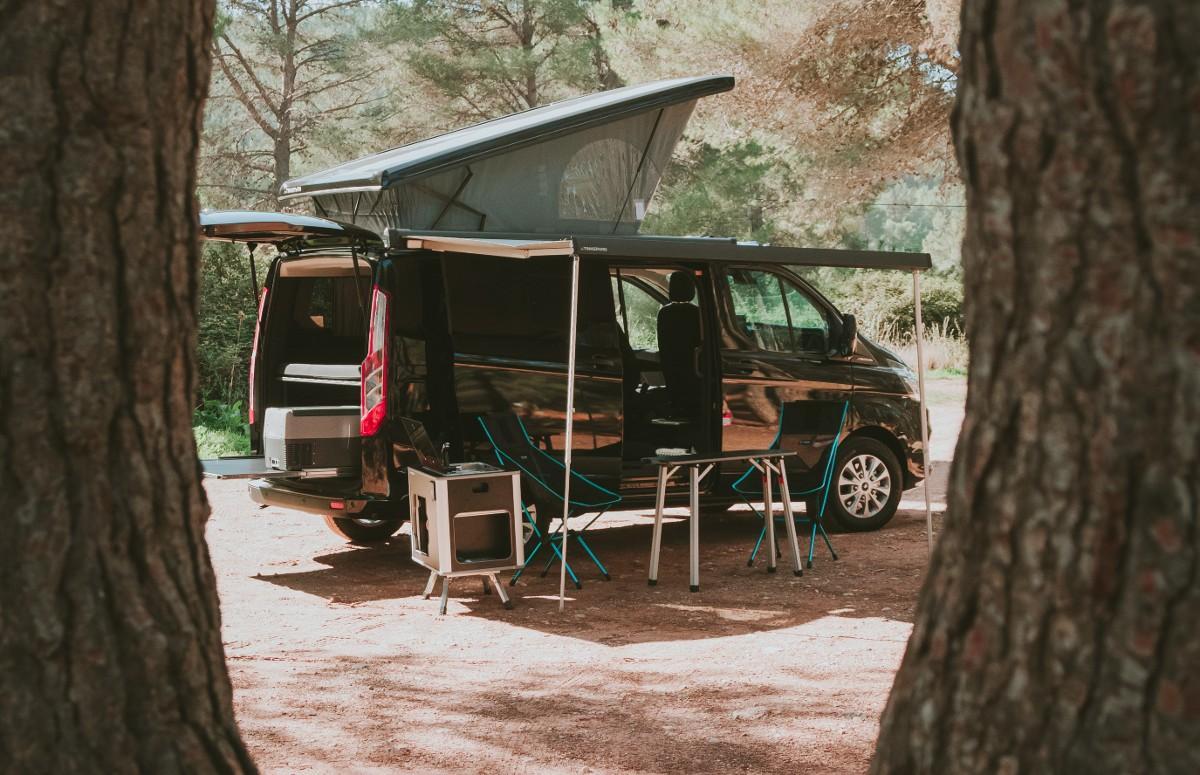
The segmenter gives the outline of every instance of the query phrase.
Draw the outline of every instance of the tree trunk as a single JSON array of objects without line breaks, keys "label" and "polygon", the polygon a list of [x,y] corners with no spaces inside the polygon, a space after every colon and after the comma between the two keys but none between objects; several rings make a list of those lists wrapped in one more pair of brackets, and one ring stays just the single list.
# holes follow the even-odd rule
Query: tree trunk
[{"label": "tree trunk", "polygon": [[1200,500],[1200,45],[1200,7],[1194,1],[1061,3],[980,1],[964,3],[958,102],[953,120],[958,155],[969,198],[964,254],[971,361],[966,419],[952,466],[947,519],[922,591],[915,627],[882,722],[873,772],[1200,772],[1200,603],[1198,507]]},{"label": "tree trunk", "polygon": [[94,0],[8,4],[0,31],[0,220],[5,226],[0,268],[0,480],[4,510],[0,568],[0,768],[7,772],[234,772],[254,769],[236,730],[222,645],[215,582],[203,534],[207,512],[190,425],[194,387],[198,261],[195,171],[213,16],[213,0],[127,3]]},{"label": "tree trunk", "polygon": [[281,187],[291,176],[290,169],[291,139],[290,122],[285,120],[280,122],[279,134],[273,143],[273,163],[274,177],[270,194],[272,200],[278,205]]}]

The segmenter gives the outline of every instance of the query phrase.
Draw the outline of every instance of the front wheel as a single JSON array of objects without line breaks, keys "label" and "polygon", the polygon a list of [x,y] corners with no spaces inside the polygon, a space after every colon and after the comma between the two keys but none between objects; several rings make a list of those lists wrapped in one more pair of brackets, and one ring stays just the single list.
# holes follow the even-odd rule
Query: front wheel
[{"label": "front wheel", "polygon": [[836,526],[846,531],[860,532],[879,529],[893,517],[898,507],[902,488],[900,465],[894,453],[882,442],[867,436],[848,439],[839,449],[826,506],[826,514]]},{"label": "front wheel", "polygon": [[334,533],[348,542],[356,544],[368,544],[381,543],[391,537],[402,525],[405,520],[338,517],[328,514],[323,517],[327,527]]}]

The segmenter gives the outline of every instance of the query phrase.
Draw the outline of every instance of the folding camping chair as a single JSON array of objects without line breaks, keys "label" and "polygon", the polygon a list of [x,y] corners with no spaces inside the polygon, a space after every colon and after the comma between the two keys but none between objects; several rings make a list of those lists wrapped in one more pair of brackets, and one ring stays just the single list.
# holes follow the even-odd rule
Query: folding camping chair
[{"label": "folding camping chair", "polygon": [[[526,493],[532,493],[534,503],[563,502],[562,482],[563,463],[537,446],[518,416],[511,413],[497,413],[477,418],[501,465],[513,465],[522,472],[522,510],[536,540],[535,547],[527,553],[525,565],[514,573],[509,583],[513,586],[545,545],[552,552],[540,574],[546,576],[556,557],[562,562],[563,556],[559,546],[562,539],[559,531],[547,531],[550,535],[543,535],[529,511]],[[604,513],[621,500],[619,495],[597,484],[573,469],[569,504],[563,504],[563,513],[559,518],[568,522],[567,540],[573,539],[596,566],[606,581],[611,580],[611,576],[583,535]],[[594,516],[580,529],[570,529],[569,518],[594,512]],[[565,569],[578,590],[583,584],[568,562]]]},{"label": "folding camping chair", "polygon": [[[795,516],[796,524],[806,521],[811,525],[809,548],[806,566],[812,568],[816,537],[819,531],[834,561],[838,558],[823,524],[824,515],[835,466],[841,434],[848,413],[849,401],[812,400],[795,402],[781,406],[778,431],[769,449],[779,449],[784,435],[810,437],[832,435],[828,456],[821,469],[819,482],[816,486],[792,495],[812,496],[807,502],[804,516]],[[752,497],[761,498],[764,484],[763,475],[756,468],[750,467],[731,485],[734,491],[763,521],[763,528],[748,560],[748,566],[752,566],[769,528],[774,526],[751,502]],[[815,510],[808,508],[815,505]]]}]

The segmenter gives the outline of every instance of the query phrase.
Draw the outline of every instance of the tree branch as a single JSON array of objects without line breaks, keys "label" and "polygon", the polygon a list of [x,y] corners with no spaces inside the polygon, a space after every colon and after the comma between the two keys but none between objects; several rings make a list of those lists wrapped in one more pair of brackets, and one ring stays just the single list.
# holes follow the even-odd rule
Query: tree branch
[{"label": "tree branch", "polygon": [[278,129],[270,124],[258,109],[257,105],[231,71],[224,56],[220,52],[218,44],[214,41],[213,46],[215,54],[214,58],[234,92],[238,101],[256,123],[273,141],[277,139]]},{"label": "tree branch", "polygon": [[306,13],[297,16],[295,22],[297,26],[310,18],[322,15],[338,9],[362,4],[363,0],[342,0],[338,2],[316,8]]},{"label": "tree branch", "polygon": [[[227,34],[222,34],[221,39],[228,47],[254,86],[265,105],[275,116],[278,121],[282,116],[282,107],[272,104],[270,96],[267,89],[255,73],[252,65],[243,54],[239,48],[234,44]],[[214,42],[215,50],[221,54],[222,59],[227,55],[220,52],[219,46]],[[227,69],[223,67],[223,72],[229,73]]]}]

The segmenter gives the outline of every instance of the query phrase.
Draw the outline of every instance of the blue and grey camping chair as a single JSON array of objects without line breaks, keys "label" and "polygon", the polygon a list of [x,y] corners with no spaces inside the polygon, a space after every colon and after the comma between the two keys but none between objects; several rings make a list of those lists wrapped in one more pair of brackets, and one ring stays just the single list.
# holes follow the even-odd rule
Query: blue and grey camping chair
[{"label": "blue and grey camping chair", "polygon": [[[819,532],[830,552],[832,559],[836,560],[837,556],[823,523],[824,516],[835,467],[838,448],[849,407],[849,401],[810,400],[785,404],[780,411],[779,429],[769,449],[779,449],[784,434],[803,437],[832,436],[828,453],[820,470],[818,483],[809,489],[792,493],[792,497],[805,496],[807,504],[805,514],[794,517],[797,524],[807,521],[811,525],[807,567],[812,567],[816,539]],[[763,475],[755,467],[750,467],[731,485],[734,491],[763,521],[763,527],[747,564],[752,566],[764,540],[769,524],[750,499],[761,499],[763,491]]]},{"label": "blue and grey camping chair", "polygon": [[[556,557],[562,562],[560,531],[547,531],[550,535],[544,535],[531,515],[527,503],[531,501],[540,508],[551,509],[562,520],[590,513],[595,515],[580,529],[568,529],[567,540],[574,540],[596,566],[605,580],[611,580],[611,576],[583,535],[604,513],[621,500],[619,495],[597,484],[573,469],[569,504],[563,504],[562,488],[564,467],[563,463],[537,446],[518,416],[511,413],[497,413],[477,418],[501,465],[517,467],[522,475],[522,512],[532,531],[535,545],[527,555],[526,562],[510,579],[510,585],[515,584],[544,546],[549,548],[551,553],[540,575],[545,576]],[[577,589],[583,587],[581,582],[568,562],[566,570]]]}]

